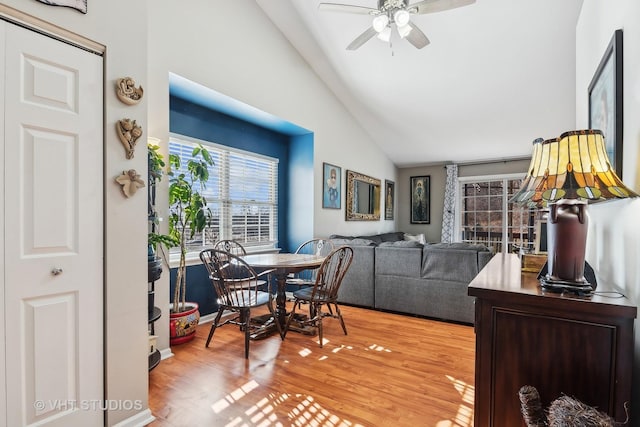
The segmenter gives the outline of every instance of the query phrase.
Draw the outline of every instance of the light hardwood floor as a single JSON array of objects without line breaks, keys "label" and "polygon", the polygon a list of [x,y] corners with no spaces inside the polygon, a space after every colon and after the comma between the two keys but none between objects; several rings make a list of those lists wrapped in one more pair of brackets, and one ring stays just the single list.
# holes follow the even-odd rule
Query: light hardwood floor
[{"label": "light hardwood floor", "polygon": [[204,345],[211,324],[199,325],[194,341],[172,348],[175,357],[164,360],[149,375],[149,406],[156,419],[150,427],[210,426],[376,426],[407,426],[464,427],[473,426],[474,374],[475,337],[473,327],[345,306],[341,306],[349,334],[344,336],[337,319],[325,319],[324,348],[319,348],[316,337],[290,332],[284,342],[277,336],[251,342],[249,360],[243,358],[243,336],[236,326],[230,325],[217,329],[210,347]]}]

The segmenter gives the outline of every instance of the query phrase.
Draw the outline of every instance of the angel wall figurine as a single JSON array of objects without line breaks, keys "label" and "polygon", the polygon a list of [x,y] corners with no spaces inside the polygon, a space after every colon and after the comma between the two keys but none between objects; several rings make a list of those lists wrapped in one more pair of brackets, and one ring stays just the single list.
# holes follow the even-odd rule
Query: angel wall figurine
[{"label": "angel wall figurine", "polygon": [[122,186],[122,190],[125,196],[128,198],[134,195],[138,189],[144,187],[145,183],[135,169],[131,169],[127,171],[123,171],[122,175],[118,176],[115,181]]}]

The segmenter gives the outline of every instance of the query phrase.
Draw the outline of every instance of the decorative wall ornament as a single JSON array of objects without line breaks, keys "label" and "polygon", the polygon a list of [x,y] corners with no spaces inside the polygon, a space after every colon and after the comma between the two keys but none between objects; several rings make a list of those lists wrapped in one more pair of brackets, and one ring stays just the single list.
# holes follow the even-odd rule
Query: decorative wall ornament
[{"label": "decorative wall ornament", "polygon": [[345,219],[348,221],[380,221],[380,206],[381,184],[380,179],[375,178],[349,170],[347,170],[346,185],[346,200]]},{"label": "decorative wall ornament", "polygon": [[70,7],[76,9],[85,14],[87,13],[87,0],[37,0],[43,3],[55,6],[61,6]]},{"label": "decorative wall ornament", "polygon": [[138,139],[139,139],[143,132],[141,127],[137,125],[136,120],[132,120],[127,118],[120,120],[116,123],[116,128],[118,136],[125,148],[126,152],[126,158],[131,160],[134,156],[135,145]]},{"label": "decorative wall ornament", "polygon": [[341,209],[341,181],[342,183],[341,167],[335,166],[325,162],[323,165],[323,191],[322,208]]},{"label": "decorative wall ornament", "polygon": [[136,88],[135,85],[135,81],[130,77],[125,77],[117,80],[116,85],[116,92],[119,99],[124,103],[128,105],[134,105],[139,103],[143,96],[143,88],[140,86]]},{"label": "decorative wall ornament", "polygon": [[140,177],[140,176],[135,169],[131,169],[127,171],[123,171],[122,175],[118,176],[115,181],[122,186],[122,190],[124,194],[127,198],[131,197],[135,194],[138,189],[144,187],[145,185],[144,181]]},{"label": "decorative wall ornament", "polygon": [[385,192],[384,190],[385,198],[385,215],[384,220],[394,220],[394,211],[395,189],[395,182],[385,179]]},{"label": "decorative wall ornament", "polygon": [[589,102],[589,129],[598,129],[602,131],[607,154],[612,167],[618,176],[622,178],[623,140],[622,136],[623,122],[623,54],[622,43],[623,31],[619,28],[614,33],[588,88]]},{"label": "decorative wall ornament", "polygon": [[430,175],[425,176],[410,176],[411,202],[411,207],[410,224],[430,224]]}]

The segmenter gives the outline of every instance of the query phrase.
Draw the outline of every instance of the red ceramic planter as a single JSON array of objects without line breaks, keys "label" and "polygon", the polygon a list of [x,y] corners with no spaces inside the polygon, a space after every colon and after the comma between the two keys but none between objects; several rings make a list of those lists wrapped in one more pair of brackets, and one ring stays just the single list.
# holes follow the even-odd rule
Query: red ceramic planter
[{"label": "red ceramic planter", "polygon": [[199,307],[197,303],[191,302],[186,303],[187,310],[177,313],[170,310],[170,345],[178,345],[192,340],[195,336],[195,332],[200,318]]}]

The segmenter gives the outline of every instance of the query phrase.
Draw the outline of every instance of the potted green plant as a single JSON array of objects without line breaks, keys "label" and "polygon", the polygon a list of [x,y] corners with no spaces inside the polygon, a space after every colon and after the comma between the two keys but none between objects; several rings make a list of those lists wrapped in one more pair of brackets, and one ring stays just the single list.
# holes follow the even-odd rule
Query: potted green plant
[{"label": "potted green plant", "polygon": [[181,161],[177,155],[169,154],[169,201],[170,207],[169,224],[170,236],[177,240],[180,253],[179,264],[177,268],[174,292],[170,313],[170,344],[177,344],[191,340],[194,336],[199,317],[198,307],[197,303],[186,301],[187,272],[186,261],[188,240],[193,239],[194,235],[203,231],[212,216],[202,192],[209,178],[209,168],[215,164],[211,155],[201,144],[194,148],[190,159],[186,165],[186,173],[181,171]]}]

